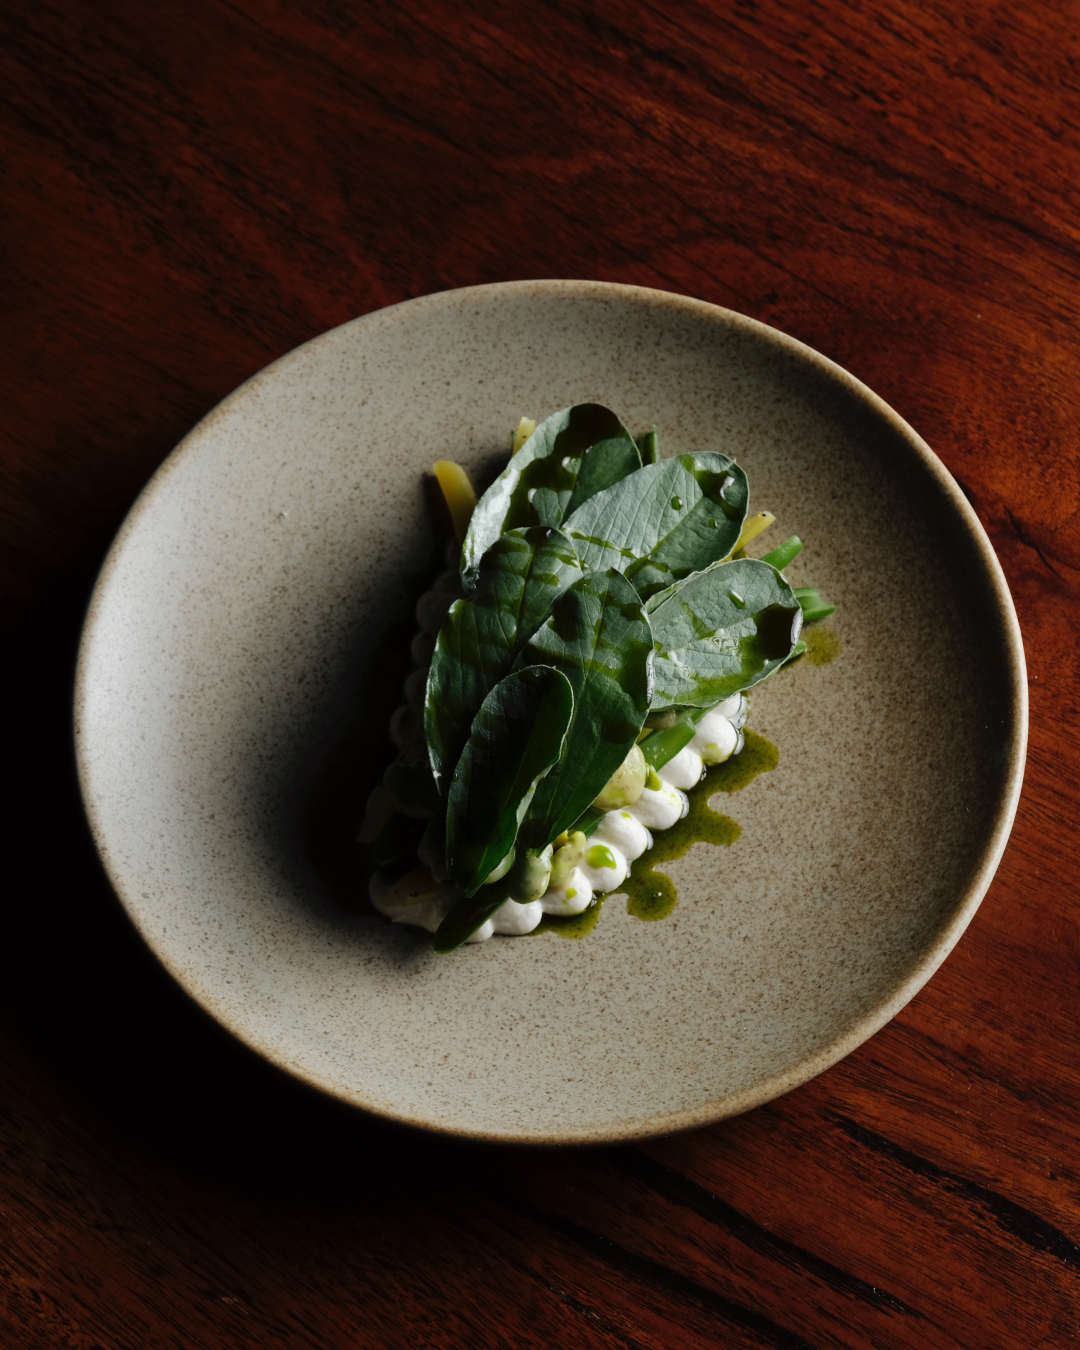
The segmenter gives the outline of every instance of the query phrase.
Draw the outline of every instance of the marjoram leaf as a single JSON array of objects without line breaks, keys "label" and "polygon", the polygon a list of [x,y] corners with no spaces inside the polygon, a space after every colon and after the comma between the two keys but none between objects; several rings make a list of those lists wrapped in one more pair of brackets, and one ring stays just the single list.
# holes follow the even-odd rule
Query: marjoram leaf
[{"label": "marjoram leaf", "polygon": [[685,577],[727,557],[736,546],[748,508],[748,487],[745,473],[732,459],[715,452],[683,455],[645,467],[595,495],[566,518],[564,530],[587,569],[616,568],[627,576],[643,599]]},{"label": "marjoram leaf", "polygon": [[574,714],[560,762],[540,784],[521,830],[525,845],[543,848],[585,811],[634,745],[648,711],[652,689],[653,640],[647,617],[635,590],[618,571],[612,570],[588,573],[562,593],[553,605],[552,615],[523,648],[518,663],[551,665],[564,673],[574,689]]},{"label": "marjoram leaf", "polygon": [[588,403],[565,408],[540,423],[506,468],[482,496],[473,513],[462,550],[462,577],[467,592],[473,588],[479,575],[480,560],[500,534],[521,527],[536,525],[560,526],[570,510],[576,510],[586,499],[640,468],[641,458],[636,444],[615,413],[600,405]]},{"label": "marjoram leaf", "polygon": [[653,596],[646,605],[656,645],[652,713],[683,707],[710,707],[768,677],[788,659],[799,636],[803,616],[797,597],[777,569],[760,560],[745,558],[721,563],[697,573]]},{"label": "marjoram leaf", "polygon": [[448,794],[446,830],[446,863],[452,880],[471,896],[514,845],[523,815],[532,800],[539,781],[559,760],[575,706],[570,682],[563,673],[550,667],[533,665],[514,671],[496,684],[484,700],[473,721],[471,732],[459,759]]}]

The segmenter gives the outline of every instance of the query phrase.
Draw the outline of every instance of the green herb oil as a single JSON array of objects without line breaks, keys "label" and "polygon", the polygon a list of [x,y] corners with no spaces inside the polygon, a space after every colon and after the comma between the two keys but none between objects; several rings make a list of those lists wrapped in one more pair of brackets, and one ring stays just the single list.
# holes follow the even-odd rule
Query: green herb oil
[{"label": "green herb oil", "polygon": [[533,931],[533,935],[551,931],[564,938],[571,939],[583,938],[593,931],[598,923],[603,896],[594,900],[589,907],[579,914],[570,916],[544,915],[539,925]]},{"label": "green herb oil", "polygon": [[584,938],[596,927],[603,901],[613,895],[626,894],[628,912],[639,919],[653,921],[667,917],[675,907],[678,898],[675,884],[666,873],[656,870],[658,865],[683,857],[695,843],[703,842],[716,846],[729,846],[741,836],[741,827],[731,818],[710,808],[709,801],[718,792],[731,793],[742,789],[759,774],[773,770],[779,762],[778,750],[772,743],[752,730],[746,729],[744,749],[722,764],[710,767],[702,781],[688,792],[690,807],[687,815],[668,830],[657,832],[655,846],[633,862],[630,874],[621,886],[606,895],[597,897],[580,915],[564,917],[545,915],[534,933],[552,931],[567,939]]},{"label": "green herb oil", "polygon": [[710,795],[719,791],[731,793],[744,789],[758,774],[775,770],[779,761],[779,753],[776,747],[764,737],[748,728],[744,730],[745,744],[740,752],[723,763],[710,768],[702,784],[692,790],[691,796],[705,788]]},{"label": "green herb oil", "polygon": [[835,659],[842,649],[841,641],[834,630],[816,625],[809,625],[802,630],[802,636],[807,645],[807,658],[813,665],[826,665]]},{"label": "green herb oil", "polygon": [[632,863],[630,874],[616,892],[627,895],[627,912],[642,920],[659,920],[670,914],[678,901],[674,881],[666,874],[655,869],[659,866],[684,856],[695,843],[705,842],[718,846],[729,846],[741,836],[741,827],[731,818],[713,810],[707,802],[717,789],[711,780],[714,770],[710,770],[702,781],[688,792],[690,807],[688,814],[671,828],[657,833],[655,845]]}]

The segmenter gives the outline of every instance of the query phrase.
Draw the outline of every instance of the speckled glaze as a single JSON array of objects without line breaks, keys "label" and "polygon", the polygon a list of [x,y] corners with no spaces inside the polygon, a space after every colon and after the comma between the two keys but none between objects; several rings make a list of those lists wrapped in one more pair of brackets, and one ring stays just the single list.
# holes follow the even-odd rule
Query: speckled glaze
[{"label": "speckled glaze", "polygon": [[[78,666],[75,729],[84,801],[104,864],[133,922],[168,969],[208,1012],[266,1058],[337,1097],[397,1120],[458,1135],[535,1143],[619,1141],[703,1124],[767,1101],[823,1070],[879,1029],[931,976],[969,923],[1003,852],[1020,788],[1026,737],[1026,684],[1018,625],[1000,568],[970,507],[929,447],[877,397],[825,358],[762,324],[684,297],[608,284],[546,281],[480,287],[417,300],[361,318],[294,351],[243,386],[200,424],[154,476],[119,533],[92,598]],[[751,724],[780,748],[780,765],[721,806],[742,824],[742,838],[727,850],[700,845],[671,867],[681,899],[669,920],[640,923],[613,897],[588,940],[498,939],[437,958],[426,934],[387,923],[363,908],[349,846],[363,794],[388,752],[382,733],[403,668],[410,601],[434,549],[422,478],[435,457],[458,458],[481,479],[517,422],[587,399],[612,405],[635,432],[658,424],[664,454],[720,448],[748,469],[753,504],[778,516],[770,541],[798,532],[807,546],[787,575],[834,600],[841,653],[826,666],[800,662],[754,696]]]}]

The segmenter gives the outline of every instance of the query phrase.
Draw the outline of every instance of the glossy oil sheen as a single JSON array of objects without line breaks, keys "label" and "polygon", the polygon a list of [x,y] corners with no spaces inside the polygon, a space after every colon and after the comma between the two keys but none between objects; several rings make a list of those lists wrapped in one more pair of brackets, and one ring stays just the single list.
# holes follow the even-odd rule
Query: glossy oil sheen
[{"label": "glossy oil sheen", "polygon": [[746,786],[759,774],[774,769],[779,761],[778,749],[762,737],[748,730],[743,750],[724,763],[710,768],[701,782],[687,793],[689,812],[670,829],[656,834],[654,846],[633,863],[630,874],[618,892],[627,895],[627,912],[643,921],[665,919],[673,910],[678,900],[677,883],[661,867],[665,864],[683,857],[695,844],[702,843],[724,848],[736,842],[742,834],[741,826],[728,816],[715,811],[710,804],[711,798],[721,791],[729,793]]},{"label": "glossy oil sheen", "polygon": [[828,665],[842,652],[842,642],[836,631],[831,627],[823,627],[819,625],[811,625],[804,628],[801,635],[807,645],[806,660],[815,665]]}]

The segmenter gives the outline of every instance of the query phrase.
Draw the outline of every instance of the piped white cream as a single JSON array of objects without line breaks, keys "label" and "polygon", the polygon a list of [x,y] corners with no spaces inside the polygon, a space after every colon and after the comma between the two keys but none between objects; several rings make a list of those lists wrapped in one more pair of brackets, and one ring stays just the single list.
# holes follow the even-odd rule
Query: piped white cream
[{"label": "piped white cream", "polygon": [[[686,815],[690,804],[685,792],[700,781],[707,765],[723,762],[735,751],[739,735],[729,719],[739,716],[743,697],[738,693],[699,719],[693,740],[659,770],[660,789],[646,789],[635,803],[606,812],[590,837],[585,857],[560,887],[549,889],[541,899],[524,904],[508,899],[469,939],[470,944],[486,940],[497,933],[514,937],[534,931],[545,914],[568,917],[585,911],[595,897],[616,890],[626,879],[632,862],[653,845],[652,830],[665,831]],[[435,931],[462,894],[446,883],[403,880],[389,886],[375,875],[368,889],[374,907],[391,920]],[[415,706],[419,672],[414,672],[405,697]],[[399,709],[398,723],[406,723],[406,717]]]}]

